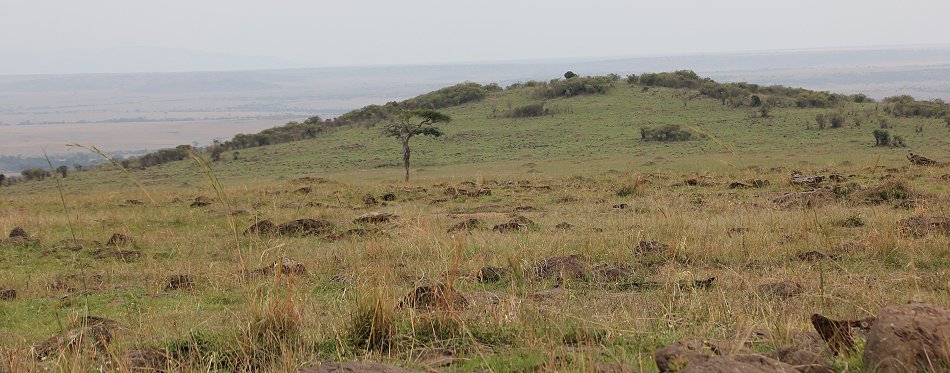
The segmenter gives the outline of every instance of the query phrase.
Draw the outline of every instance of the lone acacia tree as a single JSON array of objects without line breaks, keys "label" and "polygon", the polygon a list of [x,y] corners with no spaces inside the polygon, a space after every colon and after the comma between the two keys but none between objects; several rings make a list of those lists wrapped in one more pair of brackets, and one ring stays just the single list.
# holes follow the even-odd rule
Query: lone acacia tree
[{"label": "lone acacia tree", "polygon": [[400,140],[403,147],[403,158],[405,170],[405,181],[409,182],[410,158],[411,151],[409,144],[410,139],[417,135],[424,135],[436,137],[443,135],[441,131],[435,124],[442,123],[446,123],[451,121],[451,117],[435,110],[428,110],[418,109],[404,111],[397,113],[395,117],[385,129],[385,134],[389,136],[396,137]]}]

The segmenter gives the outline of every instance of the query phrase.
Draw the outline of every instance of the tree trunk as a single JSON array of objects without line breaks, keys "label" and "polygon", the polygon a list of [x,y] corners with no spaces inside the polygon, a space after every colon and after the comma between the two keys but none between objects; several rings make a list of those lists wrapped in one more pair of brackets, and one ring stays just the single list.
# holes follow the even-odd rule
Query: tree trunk
[{"label": "tree trunk", "polygon": [[402,139],[403,151],[403,156],[405,172],[405,182],[409,183],[410,161],[410,155],[409,138]]}]

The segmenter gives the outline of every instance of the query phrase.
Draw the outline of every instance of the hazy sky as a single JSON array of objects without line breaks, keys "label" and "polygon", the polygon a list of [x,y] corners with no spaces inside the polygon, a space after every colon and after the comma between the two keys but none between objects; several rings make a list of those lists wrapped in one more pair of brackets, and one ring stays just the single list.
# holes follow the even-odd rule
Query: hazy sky
[{"label": "hazy sky", "polygon": [[0,53],[131,47],[181,48],[220,53],[274,57],[297,66],[442,63],[447,62],[677,54],[836,47],[950,43],[950,0],[682,0],[678,1],[450,0],[342,0],[334,1],[274,0],[270,1],[218,0],[0,0]]}]

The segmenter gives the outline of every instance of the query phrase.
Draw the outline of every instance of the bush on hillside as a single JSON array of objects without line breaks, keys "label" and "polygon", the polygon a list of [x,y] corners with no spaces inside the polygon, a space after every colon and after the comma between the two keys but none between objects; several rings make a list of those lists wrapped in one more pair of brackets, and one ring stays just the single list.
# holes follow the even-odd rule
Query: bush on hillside
[{"label": "bush on hillside", "polygon": [[548,83],[541,85],[536,88],[536,94],[541,97],[546,98],[569,97],[588,94],[602,94],[607,92],[613,85],[609,77],[601,76],[596,76],[594,77],[576,77],[569,79],[555,79]]},{"label": "bush on hillside", "polygon": [[692,139],[692,134],[690,131],[681,129],[679,125],[671,124],[658,127],[649,128],[647,127],[641,128],[641,139],[645,141],[686,141]]}]

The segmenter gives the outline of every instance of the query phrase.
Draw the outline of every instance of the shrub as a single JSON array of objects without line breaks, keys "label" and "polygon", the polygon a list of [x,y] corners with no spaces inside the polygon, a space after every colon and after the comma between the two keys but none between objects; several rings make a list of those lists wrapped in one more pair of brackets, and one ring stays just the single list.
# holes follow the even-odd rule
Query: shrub
[{"label": "shrub", "polygon": [[599,76],[593,77],[577,77],[569,79],[559,80],[554,80],[538,87],[536,92],[538,96],[546,98],[569,97],[588,94],[599,94],[606,93],[612,86],[612,81],[607,77]]},{"label": "shrub", "polygon": [[50,172],[44,169],[40,168],[31,168],[21,171],[22,177],[26,180],[42,180],[46,178],[51,176]]},{"label": "shrub", "polygon": [[690,131],[681,129],[679,125],[672,124],[653,128],[646,128],[648,127],[641,128],[641,139],[645,141],[686,141],[692,139],[692,134]]},{"label": "shrub", "polygon": [[891,142],[891,146],[894,147],[900,147],[902,148],[907,146],[903,137],[901,136],[896,135],[892,138]]},{"label": "shrub", "polygon": [[817,114],[815,118],[816,122],[817,125],[820,130],[825,128],[826,126],[826,115],[824,114]]},{"label": "shrub", "polygon": [[875,139],[875,146],[890,146],[891,142],[890,139],[890,135],[888,131],[884,130],[874,130],[873,135]]},{"label": "shrub", "polygon": [[406,100],[399,105],[404,109],[440,109],[480,100],[486,97],[491,90],[500,89],[497,85],[489,85],[483,86],[477,83],[470,82],[466,82],[434,91]]},{"label": "shrub", "polygon": [[681,70],[672,72],[652,73],[643,74],[638,78],[639,83],[648,86],[655,86],[671,88],[699,88],[705,82],[710,80],[701,78],[694,72],[690,70]]},{"label": "shrub", "polygon": [[831,128],[842,128],[846,120],[845,115],[841,112],[836,112],[829,115],[829,119]]},{"label": "shrub", "polygon": [[545,115],[547,112],[544,107],[544,102],[540,103],[535,103],[522,106],[516,107],[511,110],[503,116],[513,118],[518,118],[537,117]]}]

